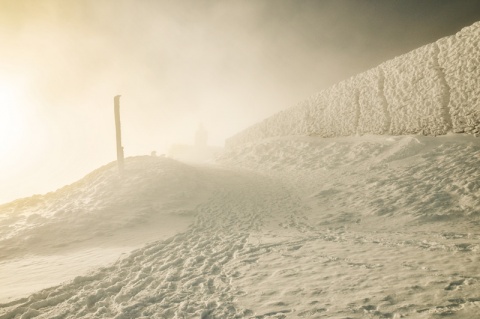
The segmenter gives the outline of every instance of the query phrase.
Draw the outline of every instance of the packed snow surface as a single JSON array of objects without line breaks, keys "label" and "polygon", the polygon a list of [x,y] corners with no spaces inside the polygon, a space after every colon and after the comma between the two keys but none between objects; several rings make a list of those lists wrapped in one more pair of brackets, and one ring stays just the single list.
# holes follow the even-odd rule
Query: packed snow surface
[{"label": "packed snow surface", "polygon": [[[463,134],[437,137],[415,136],[372,136],[333,138],[295,137],[272,138],[230,150],[222,155],[216,166],[194,166],[159,157],[126,158],[125,178],[119,179],[114,162],[100,169],[80,181],[53,193],[20,200],[1,206],[0,318],[403,318],[477,318],[480,309],[480,139]],[[47,288],[33,293],[29,289]]]}]

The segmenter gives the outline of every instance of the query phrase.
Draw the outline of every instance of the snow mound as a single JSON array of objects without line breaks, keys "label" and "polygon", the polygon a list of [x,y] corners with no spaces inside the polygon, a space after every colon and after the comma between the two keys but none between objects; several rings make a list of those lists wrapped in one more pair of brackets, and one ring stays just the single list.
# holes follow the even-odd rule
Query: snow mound
[{"label": "snow mound", "polygon": [[[393,137],[375,136],[335,138],[293,137],[273,138],[230,149],[218,160],[225,164],[275,175],[279,174],[298,181],[303,189],[309,184],[314,206],[324,207],[328,202],[337,202],[346,211],[350,211],[352,219],[359,218],[363,215],[410,216],[428,221],[445,219],[462,218],[469,215],[479,216],[480,212],[480,175],[476,166],[480,157],[480,142],[474,137],[466,137],[449,135],[444,137],[402,136]],[[319,215],[317,219],[327,220],[324,215]]]},{"label": "snow mound", "polygon": [[93,172],[77,182],[45,195],[37,195],[0,206],[0,250],[3,258],[9,258],[21,253],[32,251],[36,253],[44,249],[55,249],[99,237],[108,238],[119,232],[147,226],[151,223],[157,223],[172,216],[192,221],[193,210],[205,194],[207,188],[205,176],[195,168],[167,158],[145,156],[126,159],[124,176],[120,179],[115,161]]},{"label": "snow mound", "polygon": [[444,38],[386,62],[368,71],[352,77],[314,95],[293,107],[278,113],[228,139],[226,143],[228,148],[268,138],[294,135],[332,137],[372,134],[404,135],[419,134],[436,136],[452,132],[480,135],[480,45],[480,21],[471,26],[463,29],[455,35]]}]

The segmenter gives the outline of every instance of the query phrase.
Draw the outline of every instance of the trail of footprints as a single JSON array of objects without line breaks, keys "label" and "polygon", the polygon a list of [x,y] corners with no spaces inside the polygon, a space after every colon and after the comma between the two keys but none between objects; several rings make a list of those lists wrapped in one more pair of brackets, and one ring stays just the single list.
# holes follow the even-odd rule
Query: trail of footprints
[{"label": "trail of footprints", "polygon": [[[396,318],[423,315],[448,315],[453,314],[467,307],[475,309],[480,307],[480,276],[470,273],[459,273],[425,268],[420,261],[408,264],[404,262],[402,266],[410,269],[400,276],[408,285],[396,291],[394,297],[388,294],[375,296],[372,300],[368,298],[363,299],[356,295],[348,296],[354,300],[343,309],[336,309],[328,304],[323,289],[328,290],[333,288],[323,286],[324,282],[320,280],[318,284],[319,290],[304,291],[302,287],[298,290],[299,298],[310,300],[308,304],[303,306],[298,310],[277,299],[275,305],[279,306],[277,311],[273,311],[262,314],[257,314],[252,318],[295,318],[299,317],[332,318],[342,318],[346,316],[350,318],[362,318],[366,316],[374,318]],[[320,251],[314,255],[312,253],[320,242],[331,241],[331,237],[303,236],[289,241],[283,241],[273,244],[262,244],[251,246],[246,250],[240,251],[240,258],[229,263],[228,267],[232,269],[241,269],[242,276],[248,276],[244,270],[248,268],[250,272],[255,273],[257,268],[245,265],[245,263],[260,265],[265,264],[265,259],[269,255],[277,255],[284,259],[286,269],[277,273],[283,278],[291,277],[291,287],[295,287],[296,283],[295,270],[291,268],[293,263],[288,258],[296,260],[303,258],[300,264],[304,266],[309,263],[315,264],[320,268],[333,263],[333,267],[339,272],[346,271],[350,268],[353,277],[356,271],[360,276],[365,276],[365,279],[376,277],[379,273],[388,276],[396,275],[390,271],[395,268],[388,264],[371,262]],[[438,305],[431,302],[423,303],[415,300],[415,296],[434,300],[433,295],[445,295]],[[425,287],[414,284],[418,277],[428,278],[431,282]],[[376,285],[385,286],[379,290],[388,289],[385,282],[372,283],[371,288]],[[347,246],[353,243],[339,241],[339,244]],[[259,282],[264,278],[260,271],[258,278]],[[282,298],[280,294],[274,294],[273,298]],[[331,280],[330,284],[336,286],[335,280]],[[324,301],[317,295],[323,295]],[[384,262],[392,262],[387,258]],[[316,278],[310,277],[311,282]],[[358,272],[357,269],[365,269]]]},{"label": "trail of footprints", "polygon": [[[311,301],[300,311],[278,301],[278,310],[262,313],[238,305],[238,298],[246,293],[235,284],[237,278],[250,276],[245,270],[261,263],[263,257],[274,254],[289,258],[296,253],[301,254],[304,247],[312,247],[323,241],[342,246],[378,245],[388,249],[404,246],[436,253],[435,245],[430,242],[396,239],[383,239],[377,235],[348,232],[343,229],[321,231],[310,226],[306,217],[302,215],[303,206],[290,190],[270,178],[251,175],[246,181],[232,183],[208,202],[199,208],[195,224],[186,232],[163,241],[150,244],[112,265],[85,276],[80,276],[66,284],[41,291],[28,297],[0,306],[0,319],[20,318],[24,319],[33,318],[195,318],[326,318],[331,315],[329,305],[323,303],[320,297]],[[445,304],[424,306],[420,305],[401,306],[396,312],[415,314],[451,314],[468,305],[480,305],[480,278],[463,274],[452,276],[438,272],[437,289],[453,292],[465,286],[479,294],[447,300]],[[274,243],[264,243],[254,240],[254,233],[261,231],[266,225],[266,220],[285,211],[291,213],[280,218],[281,227],[297,229],[296,237]],[[314,260],[338,263],[339,267],[353,269],[361,268],[373,272],[383,269],[384,264],[350,258],[318,250]],[[380,312],[374,300],[357,301],[349,304],[342,312],[356,318],[366,316],[392,318],[395,311]],[[462,251],[472,254],[478,254],[478,235],[473,234],[468,244],[453,242],[438,248],[446,253]],[[464,235],[451,233],[441,237],[447,241],[465,240]],[[404,263],[403,267],[415,269],[420,265]],[[388,302],[388,295],[384,299],[376,302]],[[312,291],[310,295],[315,296],[318,292]]]},{"label": "trail of footprints", "polygon": [[103,268],[92,274],[75,278],[72,282],[36,293],[27,298],[6,304],[0,305],[0,319],[17,318],[192,318],[242,318],[252,315],[252,311],[237,306],[234,302],[236,292],[230,282],[237,275],[225,272],[224,265],[237,257],[240,251],[244,250],[249,230],[259,229],[262,221],[260,214],[265,213],[268,205],[264,201],[266,194],[272,191],[267,187],[263,187],[264,193],[259,193],[257,188],[252,189],[249,184],[235,183],[227,190],[219,193],[208,203],[199,208],[196,222],[188,231],[161,242],[156,242],[134,252],[110,267]]},{"label": "trail of footprints", "polygon": [[231,274],[225,273],[223,268],[245,245],[246,235],[219,232],[211,237],[196,228],[162,242],[155,243],[136,251],[126,258],[109,267],[87,276],[78,277],[68,284],[42,291],[15,305],[2,305],[5,311],[0,318],[96,318],[213,318],[242,318],[248,313],[234,304],[235,293],[230,284]]}]

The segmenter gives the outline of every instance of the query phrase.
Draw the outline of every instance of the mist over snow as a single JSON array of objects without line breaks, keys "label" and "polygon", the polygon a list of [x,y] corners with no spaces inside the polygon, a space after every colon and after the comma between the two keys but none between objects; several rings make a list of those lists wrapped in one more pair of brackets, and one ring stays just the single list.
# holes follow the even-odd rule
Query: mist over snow
[{"label": "mist over snow", "polygon": [[[428,6],[418,5],[413,13],[412,1],[396,2],[379,10],[384,13],[398,12],[366,24],[362,13],[378,13],[370,1],[277,2],[272,8],[270,1],[185,3],[117,1],[115,8],[107,3],[5,2],[6,44],[22,43],[26,49],[38,49],[37,59],[29,50],[19,53],[11,49],[0,53],[15,62],[9,68],[22,70],[45,82],[24,87],[26,103],[14,117],[38,134],[38,139],[15,149],[23,156],[5,161],[9,178],[16,176],[15,170],[25,169],[25,175],[14,180],[21,184],[43,176],[34,168],[72,177],[103,159],[103,165],[73,183],[44,194],[21,198],[0,205],[0,319],[53,318],[264,318],[476,318],[480,312],[480,110],[479,98],[480,22],[367,70],[362,67],[373,62],[364,51],[353,68],[347,56],[334,51],[347,43],[362,53],[369,37],[357,42],[352,40],[388,17],[392,24],[408,11],[413,25]],[[104,147],[110,143],[113,151],[113,111],[97,105],[110,104],[112,95],[129,91],[122,98],[122,120],[126,155],[123,170]],[[421,34],[390,39],[388,28],[377,33],[392,54],[408,38],[422,39]],[[347,78],[292,107],[272,106],[299,101],[319,87]],[[40,101],[33,113],[27,112],[28,93]],[[322,57],[336,56],[315,65],[307,58],[323,51]],[[336,24],[335,11],[352,18],[346,25]],[[153,147],[173,143],[169,155]],[[439,12],[444,13],[453,8],[438,0]],[[305,49],[317,35],[320,39],[313,51]],[[13,97],[0,90],[0,100],[18,101]],[[230,136],[224,149],[215,144],[226,135]],[[312,22],[323,17],[330,29]],[[310,76],[298,70],[305,66],[312,69]],[[353,32],[353,38],[342,39],[343,32]],[[349,78],[345,74],[351,71],[364,72]],[[2,88],[13,84],[0,78]],[[214,136],[209,141],[202,125]],[[22,111],[32,115],[22,121]],[[239,113],[236,105],[248,105]],[[60,166],[51,172],[47,164]],[[28,165],[29,156],[38,162]]]},{"label": "mist over snow", "polygon": [[36,0],[0,0],[0,113],[0,157],[0,185],[10,185],[0,190],[0,203],[57,189],[78,179],[115,158],[112,97],[122,94],[121,104],[124,145],[127,156],[167,153],[171,144],[191,144],[196,129],[201,122],[209,132],[209,143],[213,146],[223,146],[225,139],[277,112],[289,108],[310,95],[404,53],[452,34],[480,19],[480,3],[467,0],[379,1],[333,0],[311,1],[282,0],[240,1],[195,0],[172,1],[87,0],[83,1]]}]

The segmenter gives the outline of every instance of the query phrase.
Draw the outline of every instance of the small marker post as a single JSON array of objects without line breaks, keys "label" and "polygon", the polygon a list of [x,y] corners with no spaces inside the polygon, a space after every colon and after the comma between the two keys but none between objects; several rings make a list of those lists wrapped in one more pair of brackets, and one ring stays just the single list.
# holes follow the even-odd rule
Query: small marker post
[{"label": "small marker post", "polygon": [[121,132],[120,111],[120,96],[122,95],[118,95],[114,97],[114,111],[115,117],[116,135],[117,157],[117,161],[118,165],[119,173],[122,177],[124,169],[124,152],[121,140]]}]

